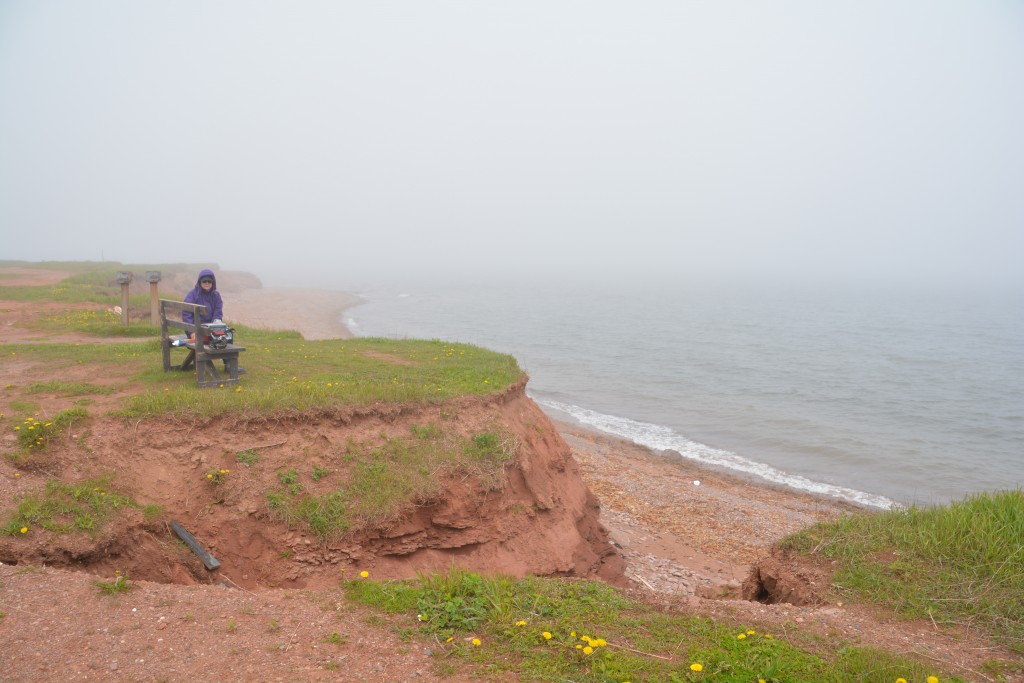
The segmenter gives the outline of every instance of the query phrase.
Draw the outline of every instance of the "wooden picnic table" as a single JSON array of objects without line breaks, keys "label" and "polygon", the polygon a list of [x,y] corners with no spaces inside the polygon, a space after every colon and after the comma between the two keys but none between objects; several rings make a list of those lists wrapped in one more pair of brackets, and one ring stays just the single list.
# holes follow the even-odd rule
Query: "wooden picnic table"
[{"label": "wooden picnic table", "polygon": [[[244,347],[230,343],[222,348],[212,348],[205,343],[201,324],[186,323],[180,319],[182,313],[187,311],[193,313],[193,320],[201,320],[200,315],[206,311],[206,305],[159,299],[159,312],[161,323],[161,340],[163,367],[164,371],[176,370],[185,371],[195,367],[198,387],[230,386],[239,384],[239,353],[246,351]],[[171,349],[178,346],[188,349],[188,353],[181,364],[171,364]],[[186,334],[172,336],[169,332],[171,328],[183,330]],[[217,360],[223,362],[224,370],[219,372],[214,365]],[[175,315],[174,319],[168,315]]]}]

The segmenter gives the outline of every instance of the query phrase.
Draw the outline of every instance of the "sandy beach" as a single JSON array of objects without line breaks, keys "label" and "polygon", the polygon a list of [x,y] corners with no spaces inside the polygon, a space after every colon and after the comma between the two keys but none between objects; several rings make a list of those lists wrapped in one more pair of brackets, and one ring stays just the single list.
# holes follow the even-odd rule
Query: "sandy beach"
[{"label": "sandy beach", "polygon": [[307,339],[313,340],[337,338],[346,339],[352,337],[351,333],[341,322],[342,311],[362,303],[362,299],[349,293],[316,289],[247,289],[239,292],[226,293],[226,315],[232,321],[260,329],[287,329],[299,331]]}]

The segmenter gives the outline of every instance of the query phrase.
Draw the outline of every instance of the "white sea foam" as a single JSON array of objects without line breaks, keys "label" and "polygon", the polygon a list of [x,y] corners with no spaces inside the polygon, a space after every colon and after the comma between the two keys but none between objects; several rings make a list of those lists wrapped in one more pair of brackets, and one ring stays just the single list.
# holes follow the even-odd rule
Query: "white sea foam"
[{"label": "white sea foam", "polygon": [[542,399],[533,396],[534,400],[539,404],[570,416],[582,424],[656,450],[671,450],[685,458],[750,474],[765,480],[797,489],[847,500],[863,505],[887,509],[899,506],[896,502],[886,497],[826,483],[814,481],[798,475],[790,474],[763,463],[756,462],[729,451],[714,448],[691,440],[666,427],[601,413],[589,409],[552,400]]}]

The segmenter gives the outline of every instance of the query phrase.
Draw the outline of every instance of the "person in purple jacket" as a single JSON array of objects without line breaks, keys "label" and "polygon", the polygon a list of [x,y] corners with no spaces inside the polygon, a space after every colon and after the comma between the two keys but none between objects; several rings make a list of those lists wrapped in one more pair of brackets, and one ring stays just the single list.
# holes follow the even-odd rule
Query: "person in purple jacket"
[{"label": "person in purple jacket", "polygon": [[193,314],[187,311],[182,313],[183,322],[191,324],[199,324],[210,323],[215,320],[221,321],[223,317],[223,300],[216,287],[216,277],[211,269],[202,269],[199,274],[195,287],[186,294],[183,302],[195,304],[202,304],[206,306],[206,312],[200,314],[200,320],[196,323]]},{"label": "person in purple jacket", "polygon": [[[202,304],[206,306],[206,311],[200,314],[200,320],[196,323],[192,312],[182,311],[182,321],[188,323],[203,324],[214,322],[222,322],[223,312],[223,300],[216,287],[216,279],[212,270],[202,269],[199,274],[195,287],[187,293],[184,299],[185,303]],[[241,374],[246,371],[239,366],[237,373]],[[227,363],[225,359],[225,369],[227,369]],[[193,334],[189,339],[195,339]]]}]

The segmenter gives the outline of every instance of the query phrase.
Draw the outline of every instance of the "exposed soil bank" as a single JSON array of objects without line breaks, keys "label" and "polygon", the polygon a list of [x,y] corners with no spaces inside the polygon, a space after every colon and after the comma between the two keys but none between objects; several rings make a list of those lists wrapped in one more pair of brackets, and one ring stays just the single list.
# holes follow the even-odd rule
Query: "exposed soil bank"
[{"label": "exposed soil bank", "polygon": [[[525,395],[523,382],[500,394],[432,406],[384,406],[255,420],[220,418],[204,424],[187,425],[163,420],[146,420],[132,425],[113,418],[96,418],[84,433],[53,449],[18,479],[21,486],[35,486],[35,480],[57,476],[78,480],[115,470],[114,487],[143,504],[160,505],[164,514],[156,521],[145,523],[139,510],[129,511],[94,539],[33,529],[33,538],[0,537],[0,560],[7,564],[40,564],[80,568],[106,575],[119,568],[140,579],[183,583],[227,581],[246,588],[336,586],[340,575],[367,570],[380,578],[407,578],[419,572],[444,571],[453,564],[487,574],[593,576],[621,584],[623,563],[598,520],[598,503],[584,484],[568,447],[545,415]],[[436,424],[467,435],[494,429],[513,436],[519,447],[500,484],[491,488],[469,474],[448,481],[437,498],[419,501],[388,527],[362,531],[343,538],[322,540],[301,526],[289,527],[275,518],[267,503],[267,492],[279,486],[278,473],[291,467],[305,473],[315,468],[336,469],[348,442],[408,436],[413,425]],[[166,527],[175,519],[205,545],[222,564],[210,573],[176,543]],[[211,469],[230,469],[225,484],[214,486],[203,479]],[[238,463],[237,452],[257,448],[260,460],[250,467]],[[302,483],[312,495],[333,484],[306,479]]]}]

